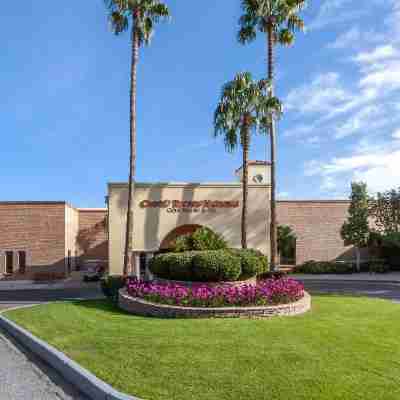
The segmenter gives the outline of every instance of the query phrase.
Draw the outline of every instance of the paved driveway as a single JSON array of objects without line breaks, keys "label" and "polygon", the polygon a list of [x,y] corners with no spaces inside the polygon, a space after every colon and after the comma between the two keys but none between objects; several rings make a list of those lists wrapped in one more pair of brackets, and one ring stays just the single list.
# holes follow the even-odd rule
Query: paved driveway
[{"label": "paved driveway", "polygon": [[0,329],[0,400],[88,400],[57,374],[31,355],[26,353],[6,337]]},{"label": "paved driveway", "polygon": [[308,279],[303,281],[304,284],[307,291],[311,293],[344,294],[352,295],[359,295],[392,300],[400,303],[400,283],[395,283],[352,281],[322,280],[314,280]]},{"label": "paved driveway", "polygon": [[100,289],[96,288],[92,288],[88,289],[84,288],[85,289],[57,289],[47,290],[45,289],[5,291],[0,291],[0,311],[10,308],[22,305],[36,304],[53,301],[57,301],[75,299],[91,299],[102,298],[103,296]]},{"label": "paved driveway", "polygon": [[[86,396],[81,395],[73,386],[65,381],[61,376],[41,362],[38,358],[27,352],[17,344],[12,341],[0,330],[0,400],[88,400]],[[73,299],[88,299],[97,298],[102,296],[100,291],[95,289],[67,289],[65,290],[44,290],[0,291],[0,311],[23,305],[36,304],[51,301]]]}]

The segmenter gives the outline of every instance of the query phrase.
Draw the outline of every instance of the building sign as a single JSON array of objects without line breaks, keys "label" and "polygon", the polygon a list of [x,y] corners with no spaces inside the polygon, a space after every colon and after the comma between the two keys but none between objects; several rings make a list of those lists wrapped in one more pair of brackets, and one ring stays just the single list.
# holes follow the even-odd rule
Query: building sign
[{"label": "building sign", "polygon": [[166,211],[170,213],[185,212],[215,212],[219,209],[227,209],[238,208],[240,205],[239,201],[218,201],[214,200],[194,201],[166,200],[153,201],[145,200],[140,203],[140,207],[143,209],[166,209]]}]

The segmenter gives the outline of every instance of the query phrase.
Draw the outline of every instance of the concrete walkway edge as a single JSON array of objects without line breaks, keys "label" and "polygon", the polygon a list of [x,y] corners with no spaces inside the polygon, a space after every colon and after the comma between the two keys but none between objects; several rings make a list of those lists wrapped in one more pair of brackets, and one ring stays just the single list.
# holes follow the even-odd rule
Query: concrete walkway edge
[{"label": "concrete walkway edge", "polygon": [[0,326],[22,346],[28,349],[46,363],[56,370],[65,380],[69,382],[91,399],[96,400],[140,400],[139,398],[126,395],[117,391],[91,373],[69,358],[64,354],[8,319],[0,314]]}]

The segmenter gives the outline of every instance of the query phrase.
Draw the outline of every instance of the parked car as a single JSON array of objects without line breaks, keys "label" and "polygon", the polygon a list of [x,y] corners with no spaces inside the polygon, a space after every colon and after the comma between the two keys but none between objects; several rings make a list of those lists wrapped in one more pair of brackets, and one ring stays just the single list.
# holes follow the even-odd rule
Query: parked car
[{"label": "parked car", "polygon": [[85,273],[83,277],[83,281],[86,282],[93,282],[100,281],[100,279],[104,276],[105,272],[105,267],[100,265],[95,265],[97,266],[90,266]]}]

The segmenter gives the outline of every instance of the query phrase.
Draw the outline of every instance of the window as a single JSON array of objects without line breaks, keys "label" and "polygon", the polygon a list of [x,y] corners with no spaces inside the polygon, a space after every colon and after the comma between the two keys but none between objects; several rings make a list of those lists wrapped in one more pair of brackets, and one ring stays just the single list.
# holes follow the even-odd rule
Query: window
[{"label": "window", "polygon": [[71,273],[71,250],[68,250],[67,263],[68,273]]},{"label": "window", "polygon": [[6,274],[12,274],[13,272],[13,261],[14,255],[12,251],[6,251],[5,255],[6,259],[6,266],[5,270]]},{"label": "window", "polygon": [[21,274],[25,274],[26,270],[26,252],[24,251],[19,251],[18,254],[18,259],[19,273]]}]

